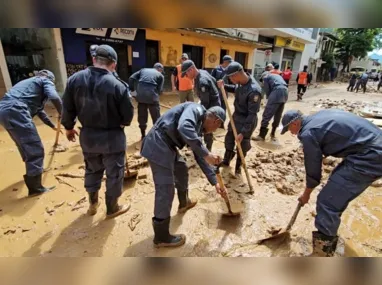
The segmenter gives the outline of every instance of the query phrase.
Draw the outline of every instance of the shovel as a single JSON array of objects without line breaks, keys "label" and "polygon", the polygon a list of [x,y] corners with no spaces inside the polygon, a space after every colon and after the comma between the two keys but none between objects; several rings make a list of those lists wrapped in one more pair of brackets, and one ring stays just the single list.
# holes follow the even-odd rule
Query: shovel
[{"label": "shovel", "polygon": [[266,241],[277,239],[284,239],[288,236],[291,229],[294,224],[302,206],[300,202],[299,202],[291,219],[289,223],[286,228],[277,230],[272,232],[272,236],[270,237],[259,240],[257,243],[260,244],[264,243]]},{"label": "shovel", "polygon": [[[231,204],[229,199],[228,194],[227,194],[223,196],[223,198],[225,201],[226,205],[228,209],[228,213],[225,213],[222,215],[226,216],[235,217],[233,216],[238,216],[240,215],[240,211],[232,211],[232,209]],[[219,167],[220,169],[221,165],[220,163],[216,168],[215,172],[217,177],[218,182],[222,188],[225,188],[223,180],[221,175],[220,172]]]}]

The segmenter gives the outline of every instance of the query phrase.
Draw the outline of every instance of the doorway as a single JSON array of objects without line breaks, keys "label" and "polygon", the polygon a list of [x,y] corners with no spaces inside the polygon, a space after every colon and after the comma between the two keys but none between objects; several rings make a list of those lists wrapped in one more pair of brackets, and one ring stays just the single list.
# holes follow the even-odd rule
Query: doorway
[{"label": "doorway", "polygon": [[183,45],[183,53],[184,53],[188,54],[189,58],[193,61],[196,67],[200,69],[203,68],[204,47],[198,46],[187,45]]},{"label": "doorway", "polygon": [[[128,67],[128,62],[127,45],[125,44],[117,44],[109,43],[107,44],[113,47],[116,52],[118,57],[117,68],[116,73],[117,71],[118,75],[123,81],[128,82],[128,80],[131,74],[130,73]],[[100,44],[97,42],[86,41],[86,50],[87,64],[88,66],[92,66],[92,58],[90,52],[90,46],[94,44]]]},{"label": "doorway", "polygon": [[226,55],[228,55],[228,50],[224,49],[221,49],[220,54],[220,64],[224,63],[223,62],[223,57]]},{"label": "doorway", "polygon": [[146,40],[146,60],[145,67],[147,68],[151,68],[153,67],[155,63],[160,62],[159,55],[159,41],[151,40]]},{"label": "doorway", "polygon": [[243,67],[245,69],[247,65],[248,53],[240,52],[235,52],[235,61],[241,64]]},{"label": "doorway", "polygon": [[283,59],[282,62],[281,69],[279,70],[284,71],[289,67],[292,69],[292,60],[288,59]]}]

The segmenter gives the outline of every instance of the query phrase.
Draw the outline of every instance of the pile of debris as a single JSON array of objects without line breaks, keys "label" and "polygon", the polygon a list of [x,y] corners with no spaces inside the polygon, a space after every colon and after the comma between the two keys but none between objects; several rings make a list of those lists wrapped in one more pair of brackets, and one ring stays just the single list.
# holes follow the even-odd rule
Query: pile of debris
[{"label": "pile of debris", "polygon": [[365,103],[361,101],[355,101],[339,100],[323,99],[319,99],[321,100],[314,102],[314,106],[321,109],[338,109],[346,111],[353,113],[358,114],[361,109],[365,107]]},{"label": "pile of debris", "polygon": [[[252,174],[252,177],[256,179],[258,183],[272,183],[280,193],[286,195],[294,195],[302,191],[305,187],[305,174],[304,157],[302,148],[297,148],[297,149],[284,153],[260,152],[256,153],[256,157],[249,162],[248,165],[250,169],[254,169],[256,173]],[[323,159],[323,172],[322,177],[325,182],[332,171],[341,161],[341,159],[330,157]]]}]

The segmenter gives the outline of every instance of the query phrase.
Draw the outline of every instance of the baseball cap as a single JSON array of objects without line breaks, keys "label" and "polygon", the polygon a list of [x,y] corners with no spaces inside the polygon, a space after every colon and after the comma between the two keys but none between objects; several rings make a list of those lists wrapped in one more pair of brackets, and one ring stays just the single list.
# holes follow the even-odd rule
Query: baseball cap
[{"label": "baseball cap", "polygon": [[101,45],[96,49],[95,56],[98,57],[105,58],[115,62],[117,62],[118,58],[116,51],[110,46],[108,45]]},{"label": "baseball cap", "polygon": [[96,55],[96,51],[99,46],[97,45],[91,45],[90,48],[90,53],[92,57],[95,57]]},{"label": "baseball cap", "polygon": [[272,63],[269,63],[269,65],[268,63],[266,67],[269,67],[273,69],[274,67]]},{"label": "baseball cap", "polygon": [[239,63],[234,61],[235,62],[231,62],[228,66],[226,70],[226,76],[229,77],[243,70],[243,66]]},{"label": "baseball cap", "polygon": [[186,73],[190,68],[195,66],[194,62],[191,60],[187,60],[183,62],[181,66],[181,77],[183,77],[187,74]]},{"label": "baseball cap", "polygon": [[281,133],[282,134],[286,133],[288,130],[288,128],[289,124],[290,124],[297,119],[302,118],[303,115],[301,111],[297,110],[288,110],[284,115],[282,119],[282,123],[283,127]]},{"label": "baseball cap", "polygon": [[185,59],[188,60],[189,58],[187,53],[183,53],[181,57],[181,59]]},{"label": "baseball cap", "polygon": [[209,107],[208,112],[209,112],[213,114],[217,117],[224,123],[226,119],[226,114],[224,110],[225,109],[223,109],[219,106],[215,106],[210,108]]},{"label": "baseball cap", "polygon": [[231,56],[227,55],[226,54],[223,58],[223,62],[227,61],[232,62],[233,60]]},{"label": "baseball cap", "polygon": [[154,68],[160,69],[164,69],[163,65],[162,64],[158,62],[159,63],[155,63],[154,66]]},{"label": "baseball cap", "polygon": [[43,70],[38,71],[37,76],[45,76],[50,80],[53,82],[55,82],[55,77],[53,73],[54,72],[52,72],[48,70],[45,69]]}]

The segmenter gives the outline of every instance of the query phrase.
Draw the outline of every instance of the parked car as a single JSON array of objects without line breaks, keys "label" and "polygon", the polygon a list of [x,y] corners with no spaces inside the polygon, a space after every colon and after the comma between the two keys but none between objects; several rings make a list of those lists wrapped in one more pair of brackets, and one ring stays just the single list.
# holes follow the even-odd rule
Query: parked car
[{"label": "parked car", "polygon": [[365,68],[360,66],[356,66],[356,67],[350,69],[350,74],[355,74],[360,75],[366,71],[366,69]]}]

